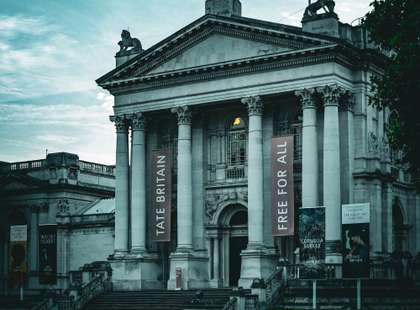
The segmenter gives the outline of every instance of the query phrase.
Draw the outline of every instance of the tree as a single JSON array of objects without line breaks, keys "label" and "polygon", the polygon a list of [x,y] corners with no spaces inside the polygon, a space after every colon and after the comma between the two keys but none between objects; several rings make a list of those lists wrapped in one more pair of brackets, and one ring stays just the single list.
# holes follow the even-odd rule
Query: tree
[{"label": "tree", "polygon": [[367,14],[364,20],[364,24],[367,28],[373,42],[390,54],[388,63],[384,70],[384,74],[373,78],[373,95],[370,101],[372,105],[381,108],[388,107],[394,116],[387,126],[387,132],[391,147],[401,150],[403,154],[403,162],[408,163],[418,189],[420,189],[420,0],[376,0],[371,3],[372,11]]}]

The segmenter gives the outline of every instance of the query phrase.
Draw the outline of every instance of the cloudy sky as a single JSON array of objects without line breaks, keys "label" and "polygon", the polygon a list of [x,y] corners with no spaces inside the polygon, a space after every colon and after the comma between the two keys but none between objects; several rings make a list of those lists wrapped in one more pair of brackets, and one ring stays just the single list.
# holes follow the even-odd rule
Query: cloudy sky
[{"label": "cloudy sky", "polygon": [[[66,151],[79,154],[80,159],[110,164],[114,163],[114,128],[107,118],[112,112],[113,99],[109,94],[96,86],[94,80],[113,68],[121,30],[128,28],[133,35],[142,41],[143,47],[147,48],[201,16],[204,10],[204,0],[11,0],[0,0],[0,161],[22,161],[43,158],[46,152]],[[242,0],[244,16],[288,24],[299,25],[307,0]],[[336,9],[341,21],[349,23],[365,14],[369,9],[370,0],[336,0]]]}]

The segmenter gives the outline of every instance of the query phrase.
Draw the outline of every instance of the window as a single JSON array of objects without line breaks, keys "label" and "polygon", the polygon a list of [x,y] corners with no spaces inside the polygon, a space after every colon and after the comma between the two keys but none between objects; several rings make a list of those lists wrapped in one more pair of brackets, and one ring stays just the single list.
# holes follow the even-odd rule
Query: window
[{"label": "window", "polygon": [[234,117],[230,122],[227,137],[227,153],[226,151],[227,159],[227,179],[237,179],[245,177],[245,171],[244,166],[246,165],[247,157],[247,134],[245,121],[240,117]]}]

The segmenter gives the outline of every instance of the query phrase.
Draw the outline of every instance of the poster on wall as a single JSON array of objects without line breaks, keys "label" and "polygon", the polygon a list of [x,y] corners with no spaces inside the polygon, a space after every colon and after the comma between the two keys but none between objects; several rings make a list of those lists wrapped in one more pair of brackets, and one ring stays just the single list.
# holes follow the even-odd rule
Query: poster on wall
[{"label": "poster on wall", "polygon": [[300,274],[300,279],[310,279],[314,280],[326,278],[325,265],[325,207],[317,207],[315,208],[303,208],[299,209],[299,256],[301,265]]},{"label": "poster on wall", "polygon": [[169,149],[162,149],[164,150],[153,151],[151,159],[151,205],[152,209],[150,213],[150,229],[153,241],[158,242],[169,242],[171,239],[171,195],[172,187],[171,176],[172,166],[170,153]]},{"label": "poster on wall", "polygon": [[14,225],[10,227],[10,258],[9,260],[10,264],[11,282],[12,286],[23,285],[24,280],[26,276],[27,270],[27,225]]},{"label": "poster on wall", "polygon": [[342,206],[342,237],[343,259],[343,278],[359,279],[364,278],[369,278],[370,273],[369,256],[370,239],[369,234],[370,212],[370,203],[364,204],[350,204]]},{"label": "poster on wall", "polygon": [[276,237],[289,236],[293,236],[295,231],[294,222],[295,218],[294,207],[294,179],[293,174],[294,152],[294,136],[284,136],[280,137],[272,138],[272,235]]},{"label": "poster on wall", "polygon": [[57,225],[39,225],[39,251],[38,255],[39,257],[39,284],[56,284],[57,280],[56,274],[57,274]]}]

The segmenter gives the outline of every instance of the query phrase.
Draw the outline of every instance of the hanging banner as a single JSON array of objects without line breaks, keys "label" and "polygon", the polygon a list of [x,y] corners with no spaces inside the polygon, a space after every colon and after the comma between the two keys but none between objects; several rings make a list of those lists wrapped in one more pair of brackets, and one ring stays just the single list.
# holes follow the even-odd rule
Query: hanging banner
[{"label": "hanging banner", "polygon": [[27,225],[15,225],[10,227],[10,249],[11,261],[10,259],[11,267],[11,272],[21,272],[26,273],[27,269]]},{"label": "hanging banner", "polygon": [[282,137],[277,137],[272,139],[272,235],[278,237],[294,235],[294,179],[293,174],[294,152],[294,136],[284,136]]},{"label": "hanging banner", "polygon": [[151,166],[151,200],[152,212],[150,212],[150,228],[152,236],[152,240],[156,242],[169,242],[171,239],[171,190],[172,192],[171,183],[171,158],[169,149],[163,149],[165,150],[152,151]]},{"label": "hanging banner", "polygon": [[325,207],[318,207],[316,208],[303,208],[299,209],[299,253],[301,266],[300,271],[300,279],[323,279],[326,277],[325,268]]},{"label": "hanging banner", "polygon": [[342,233],[343,255],[343,278],[359,279],[364,278],[369,278],[370,274],[369,253],[370,241],[369,234],[370,212],[370,203],[364,204],[350,204],[342,206]]},{"label": "hanging banner", "polygon": [[39,284],[56,284],[57,282],[57,225],[40,225],[39,228]]},{"label": "hanging banner", "polygon": [[27,272],[27,225],[14,225],[10,227],[10,264],[11,282],[12,286],[18,285],[22,286]]}]

